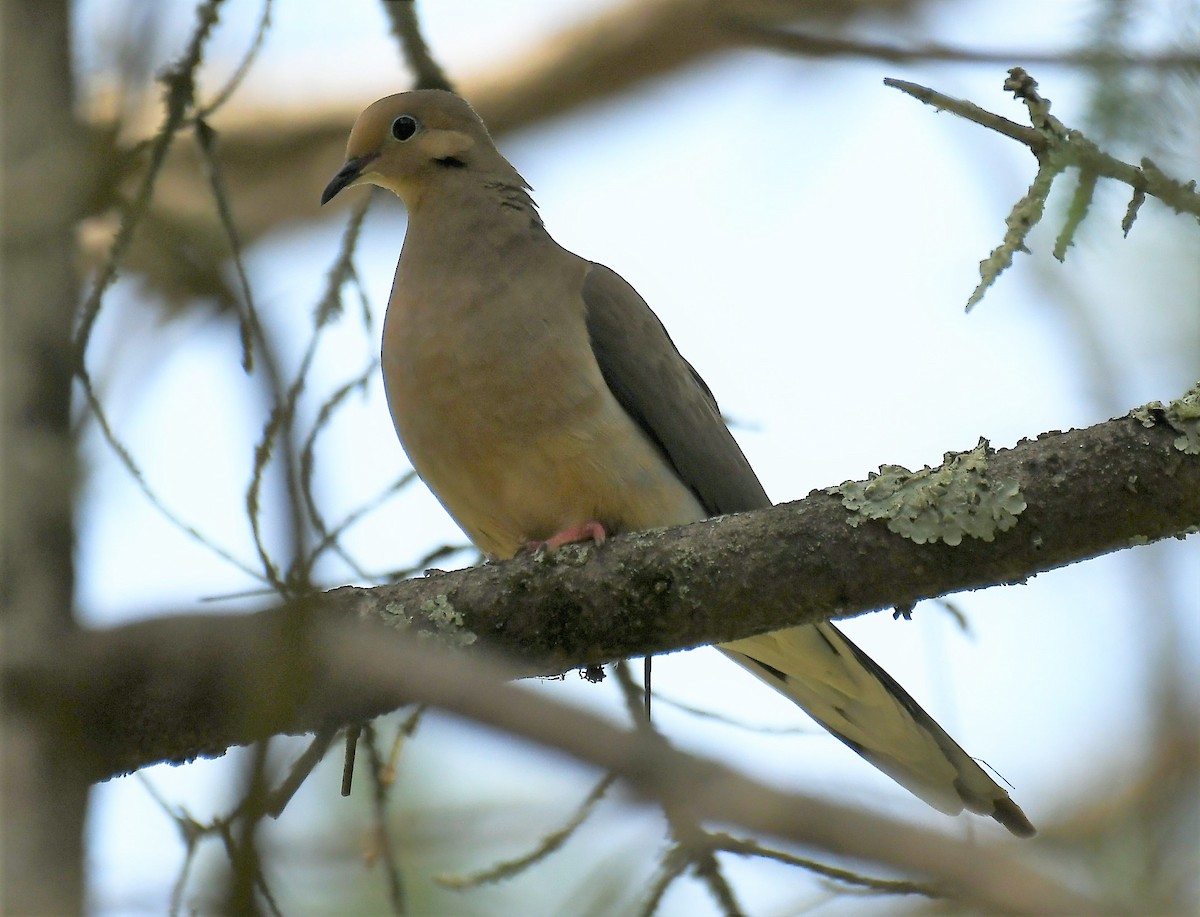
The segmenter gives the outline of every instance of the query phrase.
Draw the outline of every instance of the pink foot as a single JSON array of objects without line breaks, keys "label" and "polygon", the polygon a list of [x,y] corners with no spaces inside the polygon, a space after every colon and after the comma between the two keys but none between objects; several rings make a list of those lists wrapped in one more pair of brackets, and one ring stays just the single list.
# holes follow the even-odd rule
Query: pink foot
[{"label": "pink foot", "polygon": [[603,544],[607,537],[607,533],[603,525],[596,521],[590,521],[581,525],[562,530],[545,541],[531,541],[526,543],[519,553],[531,553],[542,550],[552,552],[565,545],[570,544],[592,541],[597,544]]}]

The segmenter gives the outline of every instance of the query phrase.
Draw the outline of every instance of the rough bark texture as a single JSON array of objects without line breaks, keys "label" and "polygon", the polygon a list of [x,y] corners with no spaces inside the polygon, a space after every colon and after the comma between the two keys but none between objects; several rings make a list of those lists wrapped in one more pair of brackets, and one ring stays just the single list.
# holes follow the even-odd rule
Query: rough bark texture
[{"label": "rough bark texture", "polygon": [[353,691],[354,666],[341,670],[324,652],[325,634],[367,626],[384,642],[408,619],[436,645],[465,643],[505,659],[513,673],[547,675],[628,656],[671,651],[824,619],[845,617],[967,589],[1023,581],[1037,573],[1111,551],[1183,533],[1200,523],[1200,458],[1175,448],[1176,432],[1160,422],[1150,429],[1129,416],[1068,433],[1048,433],[990,456],[990,475],[1018,481],[1028,506],[1012,529],[987,542],[968,539],[958,546],[913,543],[874,521],[853,527],[839,497],[817,491],[799,502],[685,527],[613,538],[602,546],[571,546],[550,557],[532,557],[371,589],[344,587],[301,604],[242,617],[192,616],[156,620],[80,637],[53,657],[9,674],[10,698],[43,711],[70,711],[61,742],[85,760],[89,774],[98,780],[154,762],[186,760],[281,732],[307,732],[385,712],[409,697]]},{"label": "rough bark texture", "polygon": [[[77,298],[74,228],[81,208],[80,191],[83,184],[80,132],[74,121],[67,0],[5,0],[2,7],[4,204],[2,296],[0,300],[0,450],[0,642],[6,662],[29,658],[49,658],[73,625],[73,499],[76,468],[69,416],[72,374],[71,329]],[[82,836],[88,785],[76,760],[57,747],[58,725],[45,713],[3,704],[2,764],[3,912],[14,914],[70,914],[82,909]]]}]

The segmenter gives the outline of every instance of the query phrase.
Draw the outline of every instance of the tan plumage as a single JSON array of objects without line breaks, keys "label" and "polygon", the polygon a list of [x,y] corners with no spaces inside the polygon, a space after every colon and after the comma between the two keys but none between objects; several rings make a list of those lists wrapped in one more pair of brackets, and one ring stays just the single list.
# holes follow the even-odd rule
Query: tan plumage
[{"label": "tan plumage", "polygon": [[[769,506],[770,501],[725,425],[706,385],[679,354],[661,324],[638,294],[614,272],[565,251],[545,232],[524,180],[494,147],[483,124],[463,100],[445,91],[416,91],[384,98],[363,111],[350,134],[346,163],[324,191],[323,203],[351,184],[371,183],[394,191],[408,206],[409,223],[385,323],[382,355],[386,392],[397,433],[415,469],[475,544],[492,557],[510,558],[524,545],[595,522],[611,533],[693,522],[709,516]],[[1035,831],[1016,804],[887,674],[831,625],[793,628],[720,646],[724,653],[800,705],[846,744],[928,803],[949,814],[969,810],[992,816],[1021,837]]]}]

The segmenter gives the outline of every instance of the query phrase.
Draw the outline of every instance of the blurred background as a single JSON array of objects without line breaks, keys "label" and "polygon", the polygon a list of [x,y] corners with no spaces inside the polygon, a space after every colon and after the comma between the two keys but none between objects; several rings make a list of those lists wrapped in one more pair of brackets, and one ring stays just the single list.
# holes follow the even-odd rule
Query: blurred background
[{"label": "blurred background", "polygon": [[[1001,90],[1008,66],[1028,68],[1060,118],[1128,162],[1146,156],[1183,181],[1200,175],[1200,5],[1193,0],[914,0],[711,2],[437,0],[416,6],[433,57],[491,125],[501,148],[532,185],[548,229],[564,247],[616,269],[642,293],[713,390],[773,500],[784,502],[894,462],[915,469],[987,437],[998,449],[1045,431],[1094,424],[1151,399],[1173,399],[1200,376],[1200,228],[1149,199],[1127,239],[1119,227],[1131,189],[1104,181],[1064,264],[1049,256],[1077,176],[1062,176],[1029,246],[969,316],[962,309],[1037,165],[1027,148],[884,87],[885,76],[914,81],[1025,123],[1025,110]],[[323,211],[316,204],[360,108],[413,84],[382,2],[279,3],[227,0],[202,56],[197,97],[211,102],[259,42],[245,77],[209,119],[269,356],[252,375],[242,371],[238,318],[247,301],[192,134],[179,135],[119,280],[106,292],[86,360],[113,436],[137,465],[139,481],[81,398],[77,415],[86,475],[78,506],[78,607],[87,625],[105,626],[188,606],[235,613],[264,603],[264,566],[315,556],[306,573],[321,586],[378,582],[411,567],[468,565],[464,539],[420,482],[394,487],[409,468],[393,434],[375,364],[382,316],[405,227],[400,204],[377,194],[362,226],[340,312],[318,313],[349,221],[370,192],[355,188]],[[1042,834],[1016,851],[1065,882],[1143,913],[1185,913],[1200,902],[1195,659],[1200,652],[1200,557],[1194,540],[1148,546],[1039,575],[1024,585],[952,597],[967,626],[934,602],[919,606],[911,624],[878,613],[844,626],[972,752],[998,771]],[[639,909],[666,845],[662,817],[611,794],[559,852],[514,878],[474,890],[450,891],[432,881],[522,855],[567,820],[601,775],[457,719],[429,712],[401,752],[389,815],[412,914],[633,914]],[[655,687],[665,698],[721,715],[731,723],[660,704],[655,717],[670,739],[779,786],[827,796],[987,844],[1011,844],[992,823],[935,814],[710,649],[655,660]],[[176,892],[185,912],[214,910],[228,865],[219,840],[202,843],[185,875],[185,843],[162,801],[204,822],[236,805],[246,750],[216,760],[152,769],[93,788],[87,832],[88,908],[98,915],[162,914]],[[344,801],[334,752],[261,839],[266,876],[284,914],[388,913],[388,883],[373,858],[369,784]],[[76,0],[72,52],[80,116],[131,144],[152,136],[163,116],[155,76],[183,53],[195,29],[196,0]],[[921,898],[864,897],[775,862],[726,856],[721,861],[748,914],[946,912]],[[568,676],[537,689],[622,720],[619,690]],[[254,463],[273,404],[299,378],[294,423],[265,468]],[[334,550],[312,553],[321,535],[295,506],[297,468],[308,458],[307,488],[331,530],[350,518]],[[117,211],[101,207],[79,234],[93,272],[111,246]],[[702,885],[685,879],[669,889],[659,914],[717,913]],[[268,757],[273,774],[302,750],[303,739],[276,739]],[[261,509],[251,526],[246,494],[260,475]],[[385,746],[398,731],[404,712],[375,725]]]}]

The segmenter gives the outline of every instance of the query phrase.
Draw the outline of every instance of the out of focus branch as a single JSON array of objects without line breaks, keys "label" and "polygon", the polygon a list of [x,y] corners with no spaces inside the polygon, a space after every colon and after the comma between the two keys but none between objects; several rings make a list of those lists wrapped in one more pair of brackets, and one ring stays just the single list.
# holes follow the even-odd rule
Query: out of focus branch
[{"label": "out of focus branch", "polygon": [[420,30],[417,15],[417,4],[411,0],[382,0],[383,7],[391,22],[393,33],[401,45],[404,58],[414,77],[413,89],[439,89],[453,91],[454,87],[442,68],[434,58]]},{"label": "out of focus branch", "polygon": [[[80,128],[75,120],[68,0],[49,0],[36,4],[5,0],[0,5],[0,63],[4,90],[2,144],[3,171],[0,267],[0,653],[5,662],[51,654],[74,625],[74,517],[79,464],[70,419],[72,369],[71,336],[79,290],[74,254],[74,228],[86,206],[89,180],[98,178],[79,140]],[[58,755],[54,724],[5,703],[0,708],[0,912],[15,914],[64,914],[81,912],[84,899],[83,833],[88,791],[77,760]]]},{"label": "out of focus branch", "polygon": [[[721,54],[754,44],[730,25],[734,20],[774,26],[793,24],[836,32],[882,14],[898,20],[929,4],[930,0],[806,0],[626,0],[558,33],[535,47],[515,50],[511,61],[488,72],[453,79],[497,136],[597,103]],[[398,82],[327,108],[282,109],[271,99],[254,99],[243,89],[210,118],[220,137],[218,149],[241,239],[246,246],[280,225],[319,217],[318,194],[341,163],[350,126],[360,110],[373,99],[412,84]],[[175,302],[202,295],[233,303],[222,272],[224,241],[197,170],[196,155],[186,144],[177,144],[168,157],[148,219],[158,230],[141,233],[126,265]],[[417,72],[419,84],[436,85],[439,68],[413,27],[411,3],[387,3],[405,40],[406,57]],[[83,238],[89,254],[99,261],[110,244],[113,226],[99,215]],[[136,171],[137,155],[113,146],[110,156],[120,174]],[[97,141],[112,143],[104,112],[97,112]]]},{"label": "out of focus branch", "polygon": [[1192,71],[1200,70],[1200,51],[1135,52],[1131,51],[1083,48],[1078,50],[1055,52],[1036,51],[1031,49],[997,49],[955,47],[936,43],[904,45],[823,35],[735,20],[735,27],[757,46],[808,57],[855,57],[894,63],[923,62],[975,63],[1009,65],[1018,60],[1026,66],[1044,64],[1093,69],[1109,68]]},{"label": "out of focus branch", "polygon": [[[1067,891],[992,846],[983,854],[955,839],[815,799],[770,789],[720,764],[673,750],[665,741],[642,730],[622,730],[603,719],[506,683],[514,672],[478,656],[467,658],[441,650],[429,641],[408,639],[380,640],[377,632],[324,623],[310,631],[304,654],[289,653],[252,618],[184,616],[75,637],[61,646],[54,664],[53,694],[44,697],[61,711],[105,715],[94,703],[103,700],[131,716],[129,682],[147,679],[181,705],[209,705],[225,719],[247,722],[265,716],[264,728],[277,730],[284,724],[280,714],[290,709],[313,721],[326,720],[354,709],[365,714],[409,701],[425,702],[559,751],[621,777],[634,794],[687,813],[694,819],[738,826],[757,835],[781,838],[840,855],[893,867],[928,881],[938,892],[988,911],[1011,913],[1100,913],[1096,904]],[[61,754],[86,752],[76,744],[64,744]]]}]

